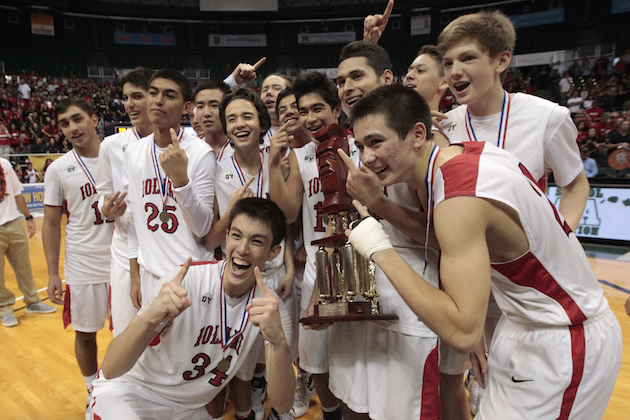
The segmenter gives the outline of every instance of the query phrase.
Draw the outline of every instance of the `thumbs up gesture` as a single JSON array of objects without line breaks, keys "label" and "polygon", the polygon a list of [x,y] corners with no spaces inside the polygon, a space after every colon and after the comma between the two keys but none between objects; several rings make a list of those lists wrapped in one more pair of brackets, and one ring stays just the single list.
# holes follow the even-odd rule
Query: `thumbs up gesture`
[{"label": "thumbs up gesture", "polygon": [[189,180],[187,173],[187,165],[188,159],[185,151],[181,148],[177,134],[171,127],[170,132],[172,142],[164,152],[159,157],[160,164],[162,167],[166,175],[171,179],[174,188],[185,186]]},{"label": "thumbs up gesture", "polygon": [[159,294],[150,307],[147,312],[147,319],[152,323],[156,325],[173,320],[192,304],[191,300],[187,298],[187,291],[181,287],[181,283],[185,276],[193,259],[189,257],[177,275],[169,282],[163,284]]},{"label": "thumbs up gesture", "polygon": [[255,298],[248,304],[247,309],[250,315],[250,320],[252,324],[259,327],[265,339],[270,343],[274,345],[280,345],[286,343],[284,333],[281,322],[280,316],[278,299],[275,293],[265,284],[261,273],[258,267],[255,267],[254,271],[256,279],[256,284],[262,295],[260,298]]}]

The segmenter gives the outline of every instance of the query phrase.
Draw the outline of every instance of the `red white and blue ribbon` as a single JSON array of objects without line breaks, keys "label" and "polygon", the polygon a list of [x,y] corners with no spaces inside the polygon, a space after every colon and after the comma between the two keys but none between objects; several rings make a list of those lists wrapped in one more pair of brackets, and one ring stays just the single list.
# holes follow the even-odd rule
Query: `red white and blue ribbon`
[{"label": "red white and blue ribbon", "polygon": [[221,269],[221,293],[222,303],[220,324],[221,330],[221,341],[223,353],[227,350],[245,330],[249,321],[249,312],[245,309],[251,300],[255,293],[256,287],[255,283],[249,294],[245,303],[240,325],[238,329],[232,329],[233,334],[230,336],[230,330],[227,324],[227,303],[223,286],[224,274],[225,268],[228,262],[225,261]]},{"label": "red white and blue ribbon", "polygon": [[[169,178],[165,173],[162,179],[161,167],[159,163],[157,152],[157,147],[154,138],[153,145],[151,150],[152,154],[152,159],[156,176],[158,179],[158,184],[159,186],[161,199],[163,203],[163,206],[165,206],[167,193],[167,187]],[[181,140],[183,136],[184,130],[180,128],[178,135],[178,141],[182,141]]]},{"label": "red white and blue ribbon", "polygon": [[428,247],[430,227],[433,210],[433,193],[434,170],[436,159],[440,152],[439,146],[434,145],[429,157],[427,172],[425,180],[427,195],[427,215],[425,239],[425,245],[424,262],[423,275],[426,270],[428,262]]},{"label": "red white and blue ribbon", "polygon": [[[264,191],[263,192],[264,185],[263,162],[263,155],[264,154],[260,153],[260,169],[258,174],[257,185],[255,193],[256,193],[256,197],[262,198]],[[245,174],[238,162],[235,155],[231,156],[232,162],[242,187],[246,183]]]},{"label": "red white and blue ribbon", "polygon": [[[497,141],[496,146],[503,149],[505,147],[505,143],[508,121],[511,99],[509,94],[504,90],[504,100],[502,105],[501,116],[499,127]],[[473,128],[470,114],[469,109],[467,109],[466,126],[468,136],[471,141],[478,141]]]},{"label": "red white and blue ribbon", "polygon": [[86,176],[94,188],[94,191],[96,191],[96,187],[95,180],[91,173],[85,164],[80,156],[76,151],[74,148],[72,151],[79,165],[83,170],[86,175]]}]

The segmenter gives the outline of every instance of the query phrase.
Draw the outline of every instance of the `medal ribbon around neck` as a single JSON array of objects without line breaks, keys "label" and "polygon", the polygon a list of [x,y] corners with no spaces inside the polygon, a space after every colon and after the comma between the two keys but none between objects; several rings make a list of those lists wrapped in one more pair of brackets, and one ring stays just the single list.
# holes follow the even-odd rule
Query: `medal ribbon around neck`
[{"label": "medal ribbon around neck", "polygon": [[[258,175],[256,193],[256,197],[263,198],[264,177],[263,172],[263,156],[260,152],[260,169]],[[245,174],[236,159],[235,154],[231,158],[235,169],[242,187],[246,183]]]},{"label": "medal ribbon around neck", "polygon": [[250,291],[249,295],[245,304],[241,324],[237,330],[233,329],[234,333],[230,338],[229,334],[227,320],[227,303],[224,291],[223,284],[225,267],[229,263],[225,261],[221,269],[221,293],[222,301],[220,325],[221,329],[221,344],[223,353],[234,343],[237,338],[243,334],[249,322],[249,312],[245,309],[254,295],[256,290],[256,283]]},{"label": "medal ribbon around neck", "polygon": [[427,216],[425,240],[424,265],[423,270],[423,274],[425,273],[428,262],[428,248],[430,225],[433,209],[433,192],[434,170],[436,159],[440,152],[439,146],[434,145],[429,157],[427,173],[425,179],[427,195]]},{"label": "medal ribbon around neck", "polygon": [[[166,212],[165,205],[166,201],[167,193],[166,187],[168,183],[169,177],[165,175],[162,180],[161,169],[158,158],[157,151],[157,147],[154,138],[153,140],[153,148],[151,149],[152,155],[152,159],[156,176],[157,175],[160,192],[161,199],[163,203],[163,211]],[[178,135],[178,141],[182,141],[181,140],[183,136],[184,130],[180,128]]]},{"label": "medal ribbon around neck", "polygon": [[137,127],[133,127],[133,133],[134,133],[137,140],[139,140],[141,137],[138,131]]},{"label": "medal ribbon around neck", "polygon": [[[500,122],[498,133],[497,141],[496,145],[500,148],[504,149],[505,145],[505,141],[510,107],[511,99],[509,94],[504,90],[504,100],[502,106]],[[470,141],[478,141],[473,128],[469,108],[466,109],[467,115],[466,120],[466,125],[467,133]]]},{"label": "medal ribbon around neck", "polygon": [[218,156],[216,158],[217,162],[221,160],[226,149],[230,144],[229,140],[228,142],[227,140],[224,145],[222,147],[220,151]]},{"label": "medal ribbon around neck", "polygon": [[94,178],[89,170],[78,153],[77,153],[75,149],[72,149],[73,153],[79,165],[83,170],[86,175],[86,176],[94,188],[94,191],[96,191],[96,187]]}]

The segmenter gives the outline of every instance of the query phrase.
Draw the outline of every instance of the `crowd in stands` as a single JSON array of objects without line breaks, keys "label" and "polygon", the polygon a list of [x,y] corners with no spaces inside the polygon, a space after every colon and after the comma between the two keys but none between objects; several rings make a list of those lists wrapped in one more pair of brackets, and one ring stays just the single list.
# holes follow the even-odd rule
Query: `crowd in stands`
[{"label": "crowd in stands", "polygon": [[[630,100],[630,48],[625,53],[611,60],[603,56],[596,60],[584,58],[570,62],[558,62],[551,66],[535,66],[527,69],[513,68],[506,73],[504,85],[507,92],[523,92],[540,95],[538,85],[547,85],[549,98],[569,108],[578,129],[577,142],[584,159],[589,159],[590,177],[620,178],[630,178],[630,169],[617,171],[609,166],[609,155],[620,148],[627,149],[630,157],[630,113],[628,109]],[[72,146],[64,137],[52,115],[55,104],[61,99],[68,96],[79,96],[92,104],[99,119],[98,131],[101,138],[114,133],[115,125],[128,121],[123,105],[122,90],[117,79],[99,81],[74,76],[65,78],[48,76],[43,78],[35,71],[23,72],[19,75],[6,76],[0,72],[0,155],[17,154],[58,154],[67,152]],[[441,111],[448,111],[454,104],[454,98],[448,91],[440,105]],[[25,171],[27,165],[25,157],[11,160]]]}]

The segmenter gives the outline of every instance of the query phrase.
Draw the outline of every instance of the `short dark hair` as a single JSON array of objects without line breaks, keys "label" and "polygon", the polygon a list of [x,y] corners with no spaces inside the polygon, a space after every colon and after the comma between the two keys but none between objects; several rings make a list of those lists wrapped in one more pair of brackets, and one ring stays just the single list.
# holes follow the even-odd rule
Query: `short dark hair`
[{"label": "short dark hair", "polygon": [[417,55],[417,56],[424,55],[428,55],[432,57],[436,64],[439,72],[439,76],[444,76],[444,72],[443,57],[439,51],[436,45],[427,44],[427,45],[422,46]]},{"label": "short dark hair", "polygon": [[176,70],[172,69],[162,69],[157,71],[156,71],[150,79],[149,84],[150,84],[155,80],[159,78],[170,80],[177,84],[180,90],[184,100],[184,103],[192,100],[192,87],[190,83],[186,77],[180,72]]},{"label": "short dark hair", "polygon": [[120,80],[120,86],[123,87],[127,83],[140,87],[148,91],[149,87],[150,81],[155,71],[144,67],[136,67],[135,69],[128,73],[123,76]]},{"label": "short dark hair", "polygon": [[230,212],[228,229],[230,229],[233,221],[237,216],[242,214],[249,218],[259,221],[269,226],[273,236],[272,241],[272,247],[279,245],[286,235],[287,229],[287,223],[285,215],[279,207],[271,200],[255,197],[240,199],[235,203]]},{"label": "short dark hair", "polygon": [[361,40],[359,41],[355,41],[345,45],[342,49],[339,59],[339,64],[344,60],[355,57],[365,57],[369,66],[374,70],[375,74],[379,77],[383,74],[385,70],[392,68],[390,57],[386,50],[382,47],[371,42]]},{"label": "short dark hair", "polygon": [[356,103],[351,110],[350,120],[350,124],[354,124],[358,120],[366,117],[370,115],[382,115],[390,128],[397,132],[400,140],[404,140],[407,135],[417,122],[423,123],[427,128],[427,139],[433,138],[430,130],[432,126],[431,113],[428,105],[422,96],[414,90],[408,88],[402,85],[396,84],[394,85],[382,86],[375,89]]},{"label": "short dark hair", "polygon": [[204,90],[214,90],[214,89],[222,91],[224,97],[231,92],[231,88],[227,84],[222,81],[214,79],[209,80],[201,83],[194,89],[194,93],[193,102],[196,101],[196,97],[198,93]]},{"label": "short dark hair", "polygon": [[276,112],[277,116],[279,114],[278,110],[281,100],[288,96],[292,95],[296,95],[292,87],[287,87],[287,88],[283,90],[278,94],[275,107],[276,107]]},{"label": "short dark hair", "polygon": [[71,106],[75,106],[86,112],[91,118],[94,114],[93,106],[83,99],[78,97],[68,97],[60,101],[56,106],[54,112],[55,118],[58,118],[59,114],[66,112]]},{"label": "short dark hair", "polygon": [[253,90],[246,88],[237,88],[235,91],[225,96],[221,104],[220,113],[220,118],[223,130],[227,135],[226,124],[226,116],[225,112],[228,105],[233,101],[239,99],[247,100],[253,104],[258,113],[259,121],[261,132],[261,140],[262,142],[262,137],[271,126],[271,120],[269,114],[265,105],[257,94]]},{"label": "short dark hair", "polygon": [[302,73],[297,77],[294,83],[294,91],[299,107],[299,101],[302,96],[311,93],[316,93],[320,95],[333,110],[334,110],[337,105],[341,104],[338,94],[336,84],[329,79],[325,74],[315,71],[310,71],[312,72]]}]

